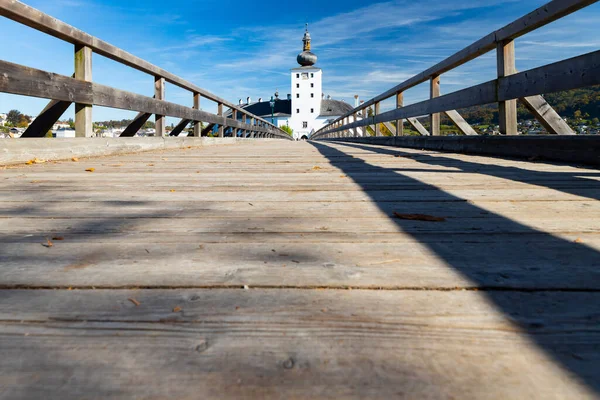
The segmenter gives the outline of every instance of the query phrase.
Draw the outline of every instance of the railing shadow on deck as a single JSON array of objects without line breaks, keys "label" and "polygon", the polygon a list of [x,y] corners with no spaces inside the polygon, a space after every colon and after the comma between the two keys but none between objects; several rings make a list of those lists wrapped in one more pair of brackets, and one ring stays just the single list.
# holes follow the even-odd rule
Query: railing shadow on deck
[{"label": "railing shadow on deck", "polygon": [[[333,146],[322,142],[311,142],[330,162],[333,167],[337,167],[363,189],[381,211],[389,215],[399,229],[412,236],[452,268],[473,282],[473,286],[481,290],[498,310],[519,325],[525,335],[552,359],[575,375],[596,393],[600,393],[600,354],[591,354],[581,358],[575,356],[581,343],[596,343],[594,347],[600,349],[600,330],[584,328],[587,323],[595,321],[596,327],[600,320],[600,313],[591,314],[587,321],[576,321],[582,324],[581,329],[570,331],[574,340],[567,342],[554,341],[544,335],[544,330],[558,328],[566,322],[551,318],[539,323],[526,323],[519,322],[536,318],[540,311],[526,304],[521,304],[507,295],[507,291],[523,292],[586,292],[596,292],[600,284],[600,253],[591,247],[559,238],[549,233],[537,230],[505,217],[491,212],[432,185],[401,174],[401,170],[372,165],[361,159],[348,154]],[[384,196],[362,184],[359,174],[377,173],[383,182],[397,180],[400,175],[417,189],[439,192],[442,201],[449,201],[447,217],[451,218],[453,214],[485,214],[487,218],[495,218],[501,221],[499,225],[511,232],[519,232],[521,239],[496,242],[493,247],[484,239],[464,239],[464,252],[447,241],[430,240],[432,233],[415,231],[415,222],[397,219],[391,216],[387,201],[401,201]],[[428,156],[418,157],[426,163],[443,165],[445,161]],[[408,213],[419,206],[419,202],[407,202],[405,208],[399,212]],[[474,173],[481,165],[474,163],[464,163],[463,169],[472,168]],[[547,249],[552,249],[562,256],[553,258],[546,255]],[[533,266],[527,262],[535,258],[541,262]],[[560,279],[547,279],[550,274],[558,274]],[[485,231],[465,232],[485,236]],[[387,149],[369,149],[387,154]],[[462,167],[459,161],[451,160],[454,166]],[[463,239],[457,235],[452,238],[458,243]],[[361,147],[344,143],[336,143],[344,146]],[[361,168],[348,167],[359,164]],[[392,154],[403,154],[395,150]],[[577,194],[576,189],[572,189],[573,194]],[[348,164],[350,158],[354,163]]]}]

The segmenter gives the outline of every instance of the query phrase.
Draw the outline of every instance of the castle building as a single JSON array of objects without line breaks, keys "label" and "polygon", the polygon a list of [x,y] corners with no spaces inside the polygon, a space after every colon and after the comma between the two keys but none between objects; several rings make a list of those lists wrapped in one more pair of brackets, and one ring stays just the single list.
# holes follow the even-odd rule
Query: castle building
[{"label": "castle building", "polygon": [[311,44],[312,40],[307,25],[303,40],[303,52],[297,56],[298,67],[291,69],[290,75],[291,81],[291,92],[286,99],[280,99],[277,92],[271,101],[260,101],[252,103],[250,99],[242,107],[252,113],[268,121],[272,121],[279,127],[288,126],[293,129],[293,135],[296,140],[307,139],[314,133],[332,121],[351,111],[355,107],[343,101],[333,100],[323,94],[323,71],[315,66],[318,58],[311,50]]}]

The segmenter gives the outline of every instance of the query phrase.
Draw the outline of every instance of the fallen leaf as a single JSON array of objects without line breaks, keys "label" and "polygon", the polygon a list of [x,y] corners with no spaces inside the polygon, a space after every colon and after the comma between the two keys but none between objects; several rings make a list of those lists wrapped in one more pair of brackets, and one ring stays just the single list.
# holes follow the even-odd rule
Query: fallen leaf
[{"label": "fallen leaf", "polygon": [[140,302],[133,298],[129,298],[128,300],[133,303],[136,307],[138,307],[142,304]]},{"label": "fallen leaf", "polygon": [[421,214],[403,214],[396,212],[394,212],[394,214],[397,218],[405,220],[421,221],[432,222],[445,222],[446,218],[441,217],[437,217],[429,215]]},{"label": "fallen leaf", "polygon": [[182,311],[182,308],[178,306],[174,308],[173,311],[174,313],[178,313]]},{"label": "fallen leaf", "polygon": [[322,168],[318,166],[315,166],[311,169],[314,170],[321,170]]},{"label": "fallen leaf", "polygon": [[38,159],[39,158],[35,158],[26,162],[27,165],[38,164],[46,163],[46,160]]},{"label": "fallen leaf", "polygon": [[63,241],[65,240],[64,237],[53,237],[52,240],[57,241]]},{"label": "fallen leaf", "polygon": [[95,168],[89,168],[84,171],[89,172],[93,172],[91,173],[95,172]]},{"label": "fallen leaf", "polygon": [[51,240],[49,239],[45,239],[48,241],[44,244],[41,244],[45,247],[49,248],[53,247],[53,244]]},{"label": "fallen leaf", "polygon": [[169,191],[172,193],[176,192],[176,190],[172,189]]},{"label": "fallen leaf", "polygon": [[575,240],[574,243],[584,243],[584,241],[580,238],[579,238]]},{"label": "fallen leaf", "polygon": [[153,164],[149,164],[146,166],[152,167],[155,165]]},{"label": "fallen leaf", "polygon": [[72,160],[74,162],[79,162],[79,159],[77,157],[73,157]]}]

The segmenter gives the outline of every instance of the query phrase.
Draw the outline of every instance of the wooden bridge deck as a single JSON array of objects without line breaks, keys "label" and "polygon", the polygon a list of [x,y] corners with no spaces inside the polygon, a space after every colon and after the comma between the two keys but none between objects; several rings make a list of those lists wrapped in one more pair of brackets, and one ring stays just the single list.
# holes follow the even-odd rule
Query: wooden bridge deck
[{"label": "wooden bridge deck", "polygon": [[[569,166],[351,144],[262,142],[51,163],[1,169],[0,173],[0,398],[90,399],[104,397],[158,399],[326,398],[413,399],[598,398],[600,391],[600,171]],[[445,222],[410,221],[394,217],[394,212],[445,217]]]}]

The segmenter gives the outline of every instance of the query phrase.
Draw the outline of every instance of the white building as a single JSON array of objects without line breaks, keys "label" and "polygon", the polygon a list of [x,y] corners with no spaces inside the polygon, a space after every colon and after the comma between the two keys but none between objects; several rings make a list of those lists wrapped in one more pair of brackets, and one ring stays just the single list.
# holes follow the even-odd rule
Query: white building
[{"label": "white building", "polygon": [[6,114],[0,113],[0,126],[5,126],[5,125],[7,121],[8,115]]},{"label": "white building", "polygon": [[298,55],[297,61],[300,66],[292,69],[290,73],[291,81],[291,94],[285,99],[279,99],[278,93],[275,94],[273,101],[259,101],[253,104],[249,97],[246,105],[240,103],[244,109],[268,121],[272,121],[279,127],[288,126],[292,128],[295,140],[307,139],[310,135],[323,127],[329,122],[351,111],[355,107],[345,102],[326,98],[323,94],[323,71],[315,65],[317,61],[317,56],[311,52],[311,37],[307,27],[303,40],[304,45],[303,52]]}]

